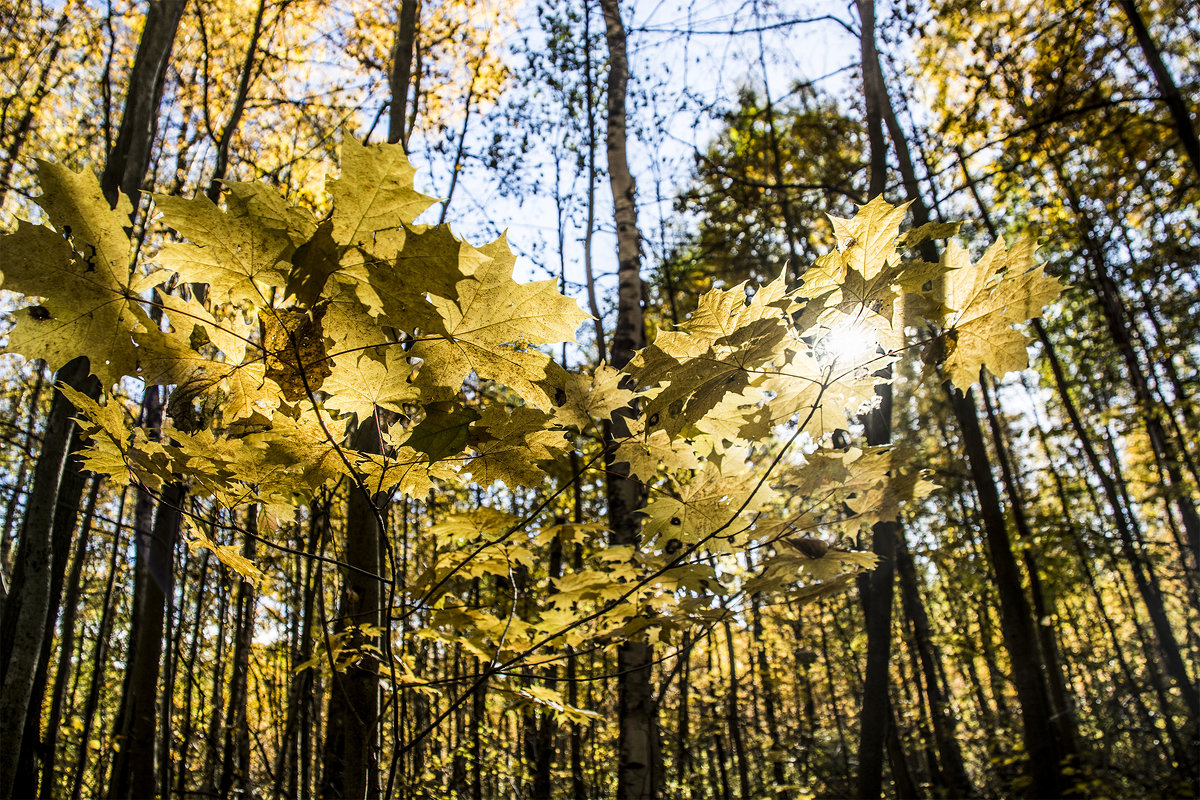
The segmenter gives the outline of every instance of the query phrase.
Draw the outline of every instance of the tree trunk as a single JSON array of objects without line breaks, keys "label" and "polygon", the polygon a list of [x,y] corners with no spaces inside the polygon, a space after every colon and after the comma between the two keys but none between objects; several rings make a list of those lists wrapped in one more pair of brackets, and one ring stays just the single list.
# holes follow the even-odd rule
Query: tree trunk
[{"label": "tree trunk", "polygon": [[[376,729],[379,715],[379,662],[372,654],[366,653],[352,662],[346,671],[333,673],[328,705],[323,777],[320,797],[359,799],[379,797]],[[344,561],[351,569],[343,570],[341,596],[336,628],[348,634],[342,646],[350,651],[378,642],[379,636],[362,634],[361,627],[368,626],[378,629],[380,625],[381,585],[378,579],[380,530],[376,510],[366,495],[366,487],[352,486],[349,494]],[[378,428],[373,417],[361,421],[352,446],[361,451],[380,452]]]},{"label": "tree trunk", "polygon": [[951,795],[965,797],[975,794],[967,775],[955,731],[955,720],[947,697],[939,680],[935,663],[939,657],[932,637],[930,623],[919,590],[914,562],[902,530],[897,538],[897,563],[902,606],[913,626],[913,637],[930,710],[933,733],[943,771],[945,786]]},{"label": "tree trunk", "polygon": [[[1123,554],[1133,575],[1135,583],[1148,611],[1168,672],[1179,687],[1188,710],[1190,730],[1200,731],[1200,693],[1190,679],[1167,614],[1159,588],[1146,574],[1145,561],[1135,544],[1141,535],[1133,505],[1124,497],[1110,469],[1103,465],[1070,392],[1067,379],[1056,350],[1042,322],[1034,318],[1032,325],[1041,343],[1053,375],[1057,392],[1072,428],[1092,470],[1099,480],[1111,510]],[[960,152],[959,163],[989,231],[995,236],[997,232]],[[1142,408],[1148,431],[1159,430],[1159,436],[1150,438],[1156,450],[1164,446],[1165,440],[1156,418],[1143,402]],[[1111,333],[1115,339],[1125,340],[1123,329],[1112,316],[1117,310],[1101,301]],[[1140,375],[1140,369],[1130,349],[1119,347],[1125,355],[1126,367]],[[1143,382],[1134,377],[1133,383],[1138,400],[1150,401]],[[1102,273],[1103,262],[1093,244],[1093,273]],[[1185,506],[1190,504],[1186,498],[1179,498],[1179,502]],[[1114,458],[1111,462],[1116,470],[1119,462]]]},{"label": "tree trunk", "polygon": [[1002,635],[1012,663],[1013,677],[1021,707],[1025,746],[1029,759],[1030,792],[1032,797],[1059,797],[1067,786],[1061,772],[1063,752],[1053,724],[1051,707],[1042,675],[1044,667],[1037,651],[1037,640],[1030,608],[1022,586],[1018,567],[1012,548],[978,420],[972,391],[951,390],[947,384],[978,497],[988,549],[995,574],[1000,603]]},{"label": "tree trunk", "polygon": [[1161,54],[1137,8],[1135,0],[1117,0],[1132,28],[1136,39],[1158,86],[1162,100],[1167,106],[1184,151],[1198,177],[1200,177],[1200,142],[1190,113],[1183,97],[1163,59]]},{"label": "tree trunk", "polygon": [[[620,14],[618,0],[601,0],[609,55],[607,145],[609,172],[617,230],[618,258],[618,316],[611,348],[611,365],[620,369],[646,344],[640,272],[640,245],[635,198],[635,182],[627,164],[626,91],[629,76],[625,29]],[[662,777],[659,762],[656,712],[651,685],[653,648],[643,635],[623,642],[618,649],[618,777],[617,796],[623,800],[648,800],[661,796]],[[605,456],[609,521],[613,546],[636,546],[639,540],[640,521],[635,512],[645,504],[645,488],[615,464],[615,442],[624,432],[613,427],[625,427],[619,417],[613,425],[605,425]]]},{"label": "tree trunk", "polygon": [[237,87],[233,99],[229,117],[216,142],[216,158],[213,173],[206,193],[208,198],[215,203],[219,198],[221,190],[221,183],[228,171],[231,144],[241,121],[249,94],[260,39],[262,32],[266,0],[259,0],[252,24],[247,50],[240,69]]},{"label": "tree trunk", "polygon": [[[773,795],[781,800],[791,800],[792,794],[786,780],[785,761],[787,751],[784,745],[778,718],[778,700],[775,683],[769,664],[767,652],[766,635],[760,607],[760,598],[757,594],[751,597],[751,613],[755,635],[759,680],[762,690],[764,718],[768,740],[768,757],[771,763],[772,779],[774,783],[772,789]],[[683,687],[687,675],[681,675],[681,692]]]},{"label": "tree trunk", "polygon": [[883,132],[882,120],[883,116],[882,101],[885,90],[876,49],[875,26],[875,0],[856,0],[861,25],[860,40],[860,54],[866,113],[866,125],[871,156],[870,160],[868,197],[872,198],[882,194],[886,185],[887,163],[886,159],[887,147]]},{"label": "tree trunk", "polygon": [[[109,646],[109,638],[112,625],[112,618],[116,612],[114,598],[119,561],[124,552],[120,523],[114,529],[102,608],[91,664],[89,689],[81,716],[82,727],[79,733],[79,740],[84,743],[90,740],[102,688]],[[89,749],[85,746],[79,748],[71,786],[71,800],[79,800],[82,790],[83,775],[87,767]],[[128,492],[127,486],[122,492],[116,515],[118,521],[123,520]]]},{"label": "tree trunk", "polygon": [[726,723],[733,749],[734,764],[739,780],[740,797],[747,799],[752,797],[750,784],[748,758],[743,736],[743,725],[739,716],[740,686],[732,627],[727,617],[723,624],[729,673],[726,697]]},{"label": "tree trunk", "polygon": [[392,62],[389,77],[391,96],[389,107],[389,124],[387,141],[391,143],[401,143],[407,148],[408,139],[411,132],[406,125],[409,93],[417,25],[418,7],[418,0],[401,0],[397,30],[391,54]]},{"label": "tree trunk", "polygon": [[37,367],[35,384],[29,397],[24,400],[28,409],[24,424],[25,438],[12,491],[5,510],[3,529],[0,533],[0,615],[3,615],[3,604],[7,599],[10,589],[9,582],[12,564],[10,558],[13,541],[13,530],[19,498],[26,483],[27,471],[30,464],[37,417],[41,406],[40,402],[45,380],[46,368],[42,365]]},{"label": "tree trunk", "polygon": [[[12,171],[21,160],[23,148],[28,141],[38,109],[44,99],[56,88],[58,81],[50,82],[50,75],[57,63],[59,54],[67,40],[64,34],[68,25],[77,12],[69,2],[63,4],[61,13],[52,32],[47,35],[51,42],[49,51],[40,57],[41,65],[37,81],[32,91],[21,87],[18,95],[26,98],[25,109],[4,144],[4,159],[0,169],[0,207],[2,207],[9,191]],[[4,112],[8,110],[9,98],[4,99]]]},{"label": "tree trunk", "polygon": [[[42,760],[42,771],[38,797],[47,800],[58,793],[54,781],[59,730],[64,708],[68,678],[72,672],[71,655],[74,649],[75,625],[80,599],[83,566],[87,559],[89,539],[94,518],[97,500],[103,481],[97,477],[93,482],[80,526],[79,540],[67,579],[59,639],[59,660],[51,695],[51,701],[48,718],[49,726],[40,745]],[[27,713],[40,712],[42,703],[31,704]],[[32,796],[31,792],[26,792],[21,796]]]},{"label": "tree trunk", "polygon": [[103,191],[110,204],[115,206],[119,191],[128,195],[135,209],[138,205],[142,183],[149,169],[162,97],[164,92],[168,64],[179,24],[187,4],[186,0],[152,0],[148,4],[145,21],[128,84],[125,106],[115,142],[108,155],[101,181]]},{"label": "tree trunk", "polygon": [[1200,564],[1200,517],[1195,504],[1195,487],[1188,484],[1180,470],[1180,464],[1188,461],[1186,443],[1172,441],[1168,436],[1159,411],[1169,413],[1154,396],[1134,346],[1128,311],[1121,290],[1112,277],[1103,244],[1095,238],[1085,208],[1056,157],[1049,156],[1057,175],[1059,184],[1075,216],[1076,226],[1087,249],[1088,263],[1098,303],[1111,339],[1121,357],[1151,445],[1162,472],[1162,479],[1175,490],[1174,501],[1186,530],[1193,557]]},{"label": "tree trunk", "polygon": [[189,768],[189,755],[193,733],[192,701],[197,679],[195,675],[203,627],[208,623],[203,616],[204,603],[212,552],[206,550],[201,560],[192,620],[193,627],[187,661],[186,677],[184,685],[183,720],[180,731],[181,746],[178,761],[175,766],[177,773],[176,793],[182,797],[186,796],[187,781],[191,774]]},{"label": "tree trunk", "polygon": [[121,712],[123,724],[118,734],[119,749],[114,759],[108,796],[112,798],[150,798],[157,794],[156,748],[158,684],[167,598],[174,589],[173,559],[179,534],[181,517],[179,510],[185,495],[184,486],[176,483],[164,486],[148,546],[138,547],[135,575],[134,602],[138,605],[131,630],[131,642]]},{"label": "tree trunk", "polygon": [[[60,393],[56,393],[43,439],[43,448],[36,466],[17,555],[17,566],[13,582],[14,594],[5,602],[0,652],[0,738],[6,744],[0,750],[0,797],[11,797],[23,741],[28,705],[33,690],[51,605],[53,561],[53,531],[61,482],[67,465],[74,424],[70,418],[74,408]],[[88,377],[88,362],[84,357],[68,363],[59,373],[58,379],[72,386],[81,386]]]},{"label": "tree trunk", "polygon": [[[223,759],[217,793],[223,800],[233,795],[244,796],[249,786],[249,738],[247,708],[248,680],[250,655],[253,639],[256,593],[254,584],[243,578],[238,585],[235,616],[235,634],[229,695],[223,751]],[[253,562],[256,553],[258,506],[251,506],[247,516],[247,532],[244,539],[242,556]]]},{"label": "tree trunk", "polygon": [[1032,549],[1034,539],[1025,511],[1025,504],[1010,461],[1008,447],[987,383],[981,382],[981,393],[989,423],[1005,489],[1009,499],[1012,515],[1029,580],[1038,637],[1052,706],[1053,718],[1064,755],[1073,755],[1076,750],[1077,733],[1072,699],[1066,685],[1053,630],[1049,623],[1053,610],[1047,606],[1040,576]]}]

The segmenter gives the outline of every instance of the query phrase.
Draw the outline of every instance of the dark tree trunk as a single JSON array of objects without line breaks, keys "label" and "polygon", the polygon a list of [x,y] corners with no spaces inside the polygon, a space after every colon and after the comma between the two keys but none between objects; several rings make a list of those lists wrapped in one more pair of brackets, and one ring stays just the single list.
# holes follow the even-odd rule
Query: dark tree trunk
[{"label": "dark tree trunk", "polygon": [[108,795],[112,798],[147,798],[155,796],[159,785],[156,761],[158,718],[156,710],[167,598],[174,589],[173,559],[181,522],[180,508],[186,492],[181,484],[170,484],[164,487],[148,545],[138,547],[135,574],[134,602],[139,606],[135,611],[121,713],[123,724],[117,735],[120,747],[114,759]]},{"label": "dark tree trunk", "polygon": [[972,391],[951,390],[948,386],[978,498],[991,561],[995,574],[1000,603],[1002,635],[1012,663],[1013,677],[1021,707],[1025,746],[1029,758],[1030,792],[1032,797],[1059,797],[1067,786],[1061,771],[1064,754],[1052,721],[1052,711],[1043,677],[1044,667],[1038,652],[1035,622],[1021,583],[1019,569],[1012,547],[979,423]]},{"label": "dark tree trunk", "polygon": [[[392,61],[389,77],[391,96],[389,107],[389,124],[387,141],[391,143],[402,143],[406,148],[410,132],[407,123],[408,102],[417,26],[418,8],[418,0],[401,0],[397,30],[391,55]],[[414,97],[413,106],[417,105]]]},{"label": "dark tree trunk", "polygon": [[[73,668],[71,657],[74,648],[76,619],[79,608],[83,566],[87,559],[90,534],[95,514],[97,500],[103,480],[95,477],[81,521],[79,540],[66,583],[66,593],[62,606],[63,610],[59,630],[59,661],[52,690],[48,721],[49,725],[40,746],[42,762],[41,781],[37,796],[48,800],[58,794],[55,782],[56,760],[60,722],[63,714],[68,680]],[[31,700],[29,713],[40,712],[42,703],[38,702],[36,708]],[[17,796],[33,796],[27,791]]]},{"label": "dark tree trunk", "polygon": [[108,155],[101,181],[103,191],[110,204],[116,206],[118,190],[129,196],[135,210],[138,204],[143,180],[148,172],[157,129],[159,110],[165,87],[167,69],[179,24],[187,4],[186,0],[154,0],[148,3],[145,21],[128,84],[124,110],[115,143]]},{"label": "dark tree trunk", "polygon": [[[244,579],[238,583],[235,616],[235,633],[228,707],[225,716],[226,723],[221,772],[217,793],[223,799],[233,795],[244,796],[249,786],[249,740],[247,702],[250,651],[253,639],[256,593],[254,584]],[[247,515],[247,532],[244,539],[242,555],[252,562],[256,554],[257,506],[252,506]]]},{"label": "dark tree trunk", "polygon": [[1200,142],[1190,113],[1183,97],[1163,59],[1160,51],[1153,39],[1137,7],[1135,0],[1117,0],[1132,28],[1136,39],[1158,86],[1162,101],[1167,105],[1183,150],[1196,174],[1200,178]]},{"label": "dark tree trunk", "polygon": [[[321,797],[358,799],[379,797],[379,769],[375,734],[379,715],[379,661],[368,652],[342,672],[333,672],[329,699]],[[363,626],[380,627],[381,585],[378,579],[380,531],[376,509],[365,487],[352,486],[349,495],[344,561],[351,569],[343,570],[340,607],[336,624],[338,630],[350,632],[342,647],[352,650],[378,641],[378,636],[363,635],[360,630]],[[372,452],[380,452],[379,432],[373,416],[361,422],[353,444],[355,449]]]},{"label": "dark tree trunk", "polygon": [[182,797],[186,796],[187,782],[191,776],[189,766],[189,754],[194,731],[192,710],[194,690],[198,680],[195,674],[203,628],[207,621],[203,615],[204,604],[211,558],[211,553],[207,551],[202,555],[193,611],[191,642],[189,646],[184,687],[183,712],[183,719],[180,730],[181,747],[178,759],[175,765],[177,776],[176,793]]},{"label": "dark tree trunk", "polygon": [[[47,630],[47,619],[53,605],[54,557],[53,535],[60,496],[59,490],[65,471],[72,468],[68,460],[74,428],[73,407],[60,393],[56,392],[43,438],[43,448],[38,460],[19,544],[12,586],[13,594],[5,603],[0,644],[0,738],[5,744],[0,750],[0,797],[11,797],[24,740],[26,720]],[[58,379],[71,386],[82,387],[88,376],[88,362],[85,358],[71,361],[59,373]]]},{"label": "dark tree trunk", "polygon": [[1034,539],[1025,511],[1025,504],[1012,467],[1007,442],[987,384],[981,383],[981,393],[989,423],[1005,489],[1008,496],[1029,582],[1038,639],[1045,670],[1054,721],[1064,755],[1075,754],[1077,737],[1073,701],[1066,686],[1053,629],[1049,624],[1053,610],[1048,607],[1035,557],[1032,551]]},{"label": "dark tree trunk", "polygon": [[[114,529],[102,608],[90,669],[90,682],[81,717],[82,725],[79,735],[81,743],[90,741],[106,669],[112,618],[116,612],[114,599],[119,560],[125,552],[119,523]],[[71,785],[71,800],[79,800],[82,790],[83,775],[87,767],[89,752],[88,747],[80,747],[78,752]],[[117,521],[123,520],[128,487],[122,493],[116,516]]]},{"label": "dark tree trunk", "polygon": [[[610,183],[614,202],[618,250],[618,304],[617,323],[610,352],[612,366],[622,368],[645,343],[640,270],[640,234],[638,230],[634,180],[627,161],[626,92],[629,73],[625,31],[617,0],[601,0],[609,55],[607,145]],[[617,796],[623,800],[648,799],[660,797],[662,779],[652,684],[653,648],[643,636],[623,642],[618,648],[618,777]],[[615,466],[615,440],[623,433],[605,426],[608,513],[613,546],[637,546],[641,524],[635,512],[645,504],[645,487]]]},{"label": "dark tree trunk", "polygon": [[876,49],[875,26],[875,0],[856,0],[861,27],[860,36],[860,52],[866,114],[866,125],[871,154],[869,172],[868,196],[872,198],[882,194],[886,186],[887,168],[887,147],[883,132],[883,97],[885,90]]},{"label": "dark tree trunk", "polygon": [[36,420],[39,415],[46,371],[44,366],[39,366],[37,370],[36,380],[32,391],[27,401],[27,413],[24,424],[25,436],[22,451],[13,485],[5,511],[3,529],[0,533],[0,615],[3,615],[3,606],[8,597],[11,562],[10,558],[13,541],[13,530],[19,498],[26,483],[27,471],[32,459],[32,451]]},{"label": "dark tree trunk", "polygon": [[748,758],[743,735],[743,725],[738,712],[740,703],[740,679],[738,673],[732,627],[727,617],[723,624],[729,672],[726,697],[726,723],[733,749],[734,765],[737,772],[741,798],[752,798],[750,783]]},{"label": "dark tree trunk", "polygon": [[[37,661],[28,702],[20,755],[12,790],[16,797],[33,797],[37,792],[37,760],[46,757],[41,742],[42,737],[41,722],[54,639],[53,632],[57,626],[63,589],[73,537],[79,515],[79,501],[87,476],[73,455],[83,447],[84,440],[75,426],[60,483],[51,534],[50,590],[46,603],[45,631]],[[20,593],[24,584],[24,569],[17,569],[13,583],[14,592]],[[94,378],[85,381],[88,392],[97,390],[98,382]],[[12,599],[14,608],[20,609],[20,596]]]},{"label": "dark tree trunk", "polygon": [[[790,800],[792,794],[786,780],[785,763],[786,751],[778,718],[778,699],[775,682],[769,663],[767,652],[766,633],[763,623],[759,595],[754,595],[751,599],[751,611],[756,643],[757,665],[762,693],[764,718],[768,740],[768,751],[774,785],[772,789],[773,795],[781,800]],[[681,693],[687,679],[686,674],[681,676]]]},{"label": "dark tree trunk", "polygon": [[917,652],[929,706],[934,737],[943,770],[943,780],[951,795],[964,797],[973,795],[974,791],[967,776],[962,755],[955,732],[955,720],[947,697],[938,676],[936,662],[939,657],[932,636],[930,623],[919,590],[914,562],[902,530],[897,539],[897,563],[903,608],[912,623],[914,644]]},{"label": "dark tree trunk", "polygon": [[254,73],[260,38],[262,34],[266,0],[259,0],[253,21],[246,53],[239,72],[238,82],[233,99],[229,117],[216,141],[216,158],[213,173],[206,193],[209,199],[216,202],[221,193],[221,181],[225,178],[228,171],[231,145],[244,113],[252,79]]}]

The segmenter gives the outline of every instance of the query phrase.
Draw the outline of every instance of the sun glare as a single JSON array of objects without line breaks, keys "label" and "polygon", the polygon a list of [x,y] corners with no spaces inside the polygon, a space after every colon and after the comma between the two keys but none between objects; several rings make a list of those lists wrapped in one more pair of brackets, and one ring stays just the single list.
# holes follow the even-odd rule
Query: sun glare
[{"label": "sun glare", "polygon": [[850,369],[864,366],[876,356],[878,347],[877,341],[870,327],[854,320],[844,320],[827,329],[816,344],[817,351],[820,357],[827,365]]}]

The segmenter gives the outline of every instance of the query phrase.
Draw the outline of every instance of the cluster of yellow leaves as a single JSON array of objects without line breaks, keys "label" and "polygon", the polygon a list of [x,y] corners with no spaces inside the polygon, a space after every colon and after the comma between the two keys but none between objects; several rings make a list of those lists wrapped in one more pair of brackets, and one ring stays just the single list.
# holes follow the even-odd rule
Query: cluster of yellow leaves
[{"label": "cluster of yellow leaves", "polygon": [[[641,553],[605,552],[603,562],[562,575],[538,616],[513,620],[443,601],[440,625],[477,630],[479,648],[524,648],[583,607],[620,601],[607,624],[678,591],[722,592],[730,580],[694,555],[732,553],[754,538],[772,545],[791,531],[866,525],[895,517],[897,506],[927,488],[910,458],[887,450],[845,451],[829,448],[831,433],[854,425],[919,316],[941,340],[945,375],[969,384],[985,361],[996,373],[1025,366],[1024,336],[1013,328],[1055,298],[1059,287],[1034,264],[1031,243],[997,244],[975,265],[952,243],[937,265],[904,255],[923,240],[953,234],[953,226],[928,226],[902,235],[903,209],[875,199],[851,219],[833,219],[838,247],[805,272],[801,289],[789,292],[782,278],[753,290],[745,285],[706,293],[687,322],[659,334],[623,371],[602,364],[590,372],[567,373],[542,348],[571,340],[586,315],[549,280],[519,284],[513,277],[515,258],[503,237],[480,248],[414,221],[434,200],[413,190],[413,169],[399,146],[364,146],[346,137],[340,176],[327,182],[330,212],[323,221],[259,183],[228,183],[222,208],[207,199],[154,198],[163,221],[183,237],[162,247],[152,264],[135,263],[125,201],[110,209],[94,177],[51,164],[40,165],[47,225],[22,224],[0,242],[8,287],[39,302],[18,312],[8,350],[58,366],[85,355],[107,390],[124,377],[173,386],[169,420],[160,431],[135,428],[117,398],[99,402],[67,388],[93,443],[84,456],[91,469],[154,488],[180,479],[229,508],[259,503],[268,521],[286,517],[318,492],[346,479],[371,492],[422,496],[444,479],[532,486],[558,474],[576,440],[617,418],[616,465],[649,486]],[[526,536],[475,554],[452,547],[422,584],[437,587],[446,575],[506,574],[533,561]],[[827,580],[869,564],[864,558],[840,552],[806,569],[781,545],[772,575]],[[442,523],[441,541],[481,542],[517,521],[496,515]],[[771,477],[762,468],[779,435],[811,442],[806,462]],[[358,451],[349,444],[356,424],[373,416],[379,424],[379,446]],[[192,540],[244,575],[254,567],[195,532]],[[666,564],[670,571],[627,598],[622,583]],[[853,330],[853,348],[833,345],[846,330]]]}]

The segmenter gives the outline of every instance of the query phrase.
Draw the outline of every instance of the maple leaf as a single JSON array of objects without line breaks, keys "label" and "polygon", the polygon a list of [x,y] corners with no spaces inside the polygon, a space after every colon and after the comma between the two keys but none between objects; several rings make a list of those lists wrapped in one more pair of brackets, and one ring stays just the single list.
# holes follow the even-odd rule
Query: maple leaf
[{"label": "maple leaf", "polygon": [[55,387],[81,412],[78,418],[81,433],[92,442],[82,453],[82,460],[90,470],[116,478],[120,483],[143,484],[152,489],[158,489],[165,483],[174,479],[170,457],[161,444],[148,438],[146,429],[131,427],[129,412],[122,402],[110,397],[104,405],[65,384],[59,384]]},{"label": "maple leaf", "polygon": [[575,331],[589,316],[581,310],[576,301],[560,294],[554,279],[518,284],[512,277],[516,258],[509,248],[505,235],[479,249],[488,259],[479,263],[472,273],[456,283],[454,297],[433,295],[432,300],[443,322],[445,333],[456,340],[468,340],[481,344],[536,345],[575,341]]},{"label": "maple leaf", "polygon": [[427,454],[406,446],[398,446],[392,455],[383,455],[357,452],[355,469],[360,473],[363,484],[371,494],[399,492],[408,497],[425,497],[435,486],[435,479],[446,480],[453,477],[454,471],[451,465],[430,460]]},{"label": "maple leaf", "polygon": [[238,546],[217,544],[205,534],[202,528],[185,516],[182,521],[185,534],[188,536],[187,544],[189,553],[194,553],[199,550],[207,550],[213,553],[219,561],[237,575],[253,584],[261,584],[265,577],[264,573],[251,561],[244,556]]},{"label": "maple leaf", "polygon": [[398,229],[404,224],[411,223],[436,200],[413,190],[414,170],[400,144],[362,145],[354,136],[344,130],[341,157],[341,177],[327,180],[327,188],[334,202],[333,223],[333,237],[342,246],[371,248],[378,233]]},{"label": "maple leaf", "polygon": [[235,189],[225,195],[226,211],[222,210],[204,195],[187,199],[155,194],[155,206],[162,214],[163,222],[182,234],[188,241],[169,243],[159,252],[156,260],[188,282],[208,284],[213,301],[239,303],[247,301],[260,305],[269,305],[270,289],[284,287],[292,270],[291,259],[299,243],[306,241],[305,232],[315,232],[316,225],[307,212],[287,207],[274,190],[267,187],[253,188],[254,184],[231,184]]},{"label": "maple leaf", "polygon": [[952,242],[947,252],[947,260],[962,267],[947,274],[945,301],[951,312],[946,320],[948,340],[954,345],[946,348],[944,367],[946,376],[958,387],[965,388],[978,380],[980,368],[985,366],[998,377],[1029,366],[1025,335],[1011,326],[1041,315],[1045,306],[1058,297],[1063,287],[1057,280],[1044,275],[1043,266],[1036,264],[1034,256],[1035,245],[1030,239],[1020,239],[1009,249],[1001,239],[988,249],[978,262],[968,268],[969,258],[963,249]]},{"label": "maple leaf", "polygon": [[323,413],[319,419],[309,407],[303,404],[297,407],[298,414],[296,418],[277,411],[272,415],[270,429],[247,435],[244,439],[248,449],[252,448],[258,451],[254,456],[253,468],[258,471],[265,471],[279,479],[280,472],[292,476],[291,482],[299,490],[315,491],[345,476],[353,478],[342,459],[342,443],[345,439],[349,419],[337,420]]},{"label": "maple leaf", "polygon": [[554,279],[518,285],[511,277],[515,259],[504,236],[480,250],[490,258],[477,266],[473,274],[457,282],[454,298],[430,296],[440,318],[439,327],[417,341],[410,354],[425,361],[416,381],[424,387],[448,389],[456,393],[470,373],[506,385],[525,401],[549,410],[553,404],[545,385],[553,361],[542,352],[528,348],[533,345],[573,341],[576,328],[587,318],[575,301],[558,293]]},{"label": "maple leaf", "polygon": [[358,298],[380,322],[407,332],[440,330],[442,319],[428,299],[429,295],[452,299],[456,298],[456,286],[459,281],[475,274],[478,267],[490,259],[487,254],[454,236],[447,225],[425,229],[407,228],[403,230],[402,247],[393,255],[368,255],[358,250],[350,251],[343,257],[337,280],[353,286]]},{"label": "maple leaf", "polygon": [[426,454],[432,460],[437,461],[459,454],[467,444],[470,425],[481,418],[480,414],[472,408],[445,403],[430,403],[425,406],[423,418],[401,441],[408,446]]},{"label": "maple leaf", "polygon": [[498,480],[511,487],[539,485],[546,477],[538,463],[551,461],[566,448],[567,444],[561,433],[546,429],[550,416],[530,406],[522,406],[508,412],[501,406],[493,405],[484,410],[478,423],[472,430],[470,445],[475,454],[465,467],[476,482],[486,486]]},{"label": "maple leaf", "polygon": [[862,370],[834,370],[822,365],[808,349],[791,351],[786,361],[772,374],[766,377],[758,386],[759,390],[771,393],[771,401],[763,405],[760,412],[766,418],[759,422],[771,427],[789,422],[794,418],[811,437],[819,438],[840,428],[848,428],[850,419],[875,400],[875,386],[884,380]]},{"label": "maple leaf", "polygon": [[134,331],[154,327],[141,305],[143,292],[163,281],[166,273],[156,272],[146,275],[132,268],[132,247],[125,229],[129,224],[129,201],[122,197],[116,209],[110,207],[94,174],[74,172],[59,165],[38,161],[38,170],[44,194],[38,198],[55,230],[22,222],[15,233],[0,237],[0,254],[6,289],[42,299],[41,304],[15,312],[17,323],[9,338],[8,351],[45,360],[53,370],[80,355],[88,355],[92,371],[107,388],[124,376],[137,374],[137,350],[131,337]]},{"label": "maple leaf", "polygon": [[853,269],[864,280],[874,280],[898,259],[897,244],[900,225],[907,211],[907,205],[893,206],[878,196],[859,208],[858,213],[851,219],[830,216],[837,243],[835,251],[819,258],[814,266],[802,274],[804,296],[816,297],[829,292],[841,292],[848,272]]},{"label": "maple leaf", "polygon": [[731,448],[720,461],[711,458],[693,478],[677,490],[676,496],[664,495],[653,500],[641,511],[647,518],[643,526],[643,535],[648,539],[658,535],[663,542],[675,539],[685,543],[700,540],[729,523],[733,515],[744,506],[751,511],[769,502],[775,494],[745,460],[745,451]]},{"label": "maple leaf", "polygon": [[414,401],[420,394],[409,379],[413,369],[401,347],[381,348],[383,354],[377,357],[373,351],[347,353],[332,359],[332,368],[320,387],[327,395],[325,407],[343,414],[355,414],[360,421],[369,418],[377,407],[401,413],[405,403]]},{"label": "maple leaf", "polygon": [[497,537],[512,528],[520,519],[509,513],[485,505],[466,512],[451,513],[441,518],[429,531],[451,548],[456,548],[470,541],[483,540]]},{"label": "maple leaf", "polygon": [[603,363],[590,374],[571,374],[563,382],[561,402],[556,393],[555,399],[554,422],[565,427],[575,427],[582,431],[592,424],[594,419],[607,420],[614,411],[626,407],[635,396],[633,391],[622,387],[622,383],[628,378],[625,374]]},{"label": "maple leaf", "polygon": [[262,346],[265,352],[266,376],[279,385],[286,399],[293,402],[305,398],[322,387],[324,381],[332,372],[326,351],[322,320],[327,306],[319,305],[310,312],[300,308],[284,309],[264,309],[259,318],[263,329]]},{"label": "maple leaf", "polygon": [[621,442],[616,450],[615,463],[627,463],[629,474],[643,481],[651,481],[661,466],[671,471],[700,468],[701,464],[692,446],[682,440],[672,440],[664,430],[654,430],[646,436],[634,436]]}]

